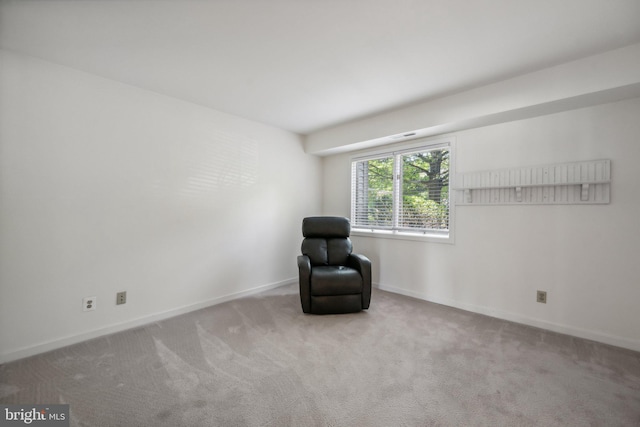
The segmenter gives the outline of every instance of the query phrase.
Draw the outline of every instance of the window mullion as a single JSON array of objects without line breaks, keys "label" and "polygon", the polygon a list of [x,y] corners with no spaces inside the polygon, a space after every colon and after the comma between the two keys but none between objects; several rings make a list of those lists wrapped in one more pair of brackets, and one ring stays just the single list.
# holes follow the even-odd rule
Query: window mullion
[{"label": "window mullion", "polygon": [[393,229],[396,230],[399,228],[400,218],[400,213],[402,205],[401,203],[402,197],[402,155],[397,153],[394,157],[394,166],[393,175],[394,179],[393,192],[394,197],[393,200]]}]

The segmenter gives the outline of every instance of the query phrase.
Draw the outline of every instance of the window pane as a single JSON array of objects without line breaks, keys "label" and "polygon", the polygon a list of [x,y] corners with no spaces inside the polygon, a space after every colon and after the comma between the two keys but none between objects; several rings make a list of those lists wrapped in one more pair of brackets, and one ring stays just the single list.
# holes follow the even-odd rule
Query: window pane
[{"label": "window pane", "polygon": [[439,143],[391,153],[381,154],[375,157],[361,158],[352,162],[352,223],[355,228],[374,230],[381,229],[395,232],[380,234],[398,236],[422,234],[428,237],[450,238],[450,224],[449,178],[451,153],[449,144]]},{"label": "window pane", "polygon": [[410,229],[443,230],[448,230],[449,226],[449,150],[445,149],[411,153],[402,155],[402,170],[401,205],[399,215],[399,228]]},{"label": "window pane", "polygon": [[355,225],[376,228],[390,228],[393,224],[393,157],[354,162],[354,181]]}]

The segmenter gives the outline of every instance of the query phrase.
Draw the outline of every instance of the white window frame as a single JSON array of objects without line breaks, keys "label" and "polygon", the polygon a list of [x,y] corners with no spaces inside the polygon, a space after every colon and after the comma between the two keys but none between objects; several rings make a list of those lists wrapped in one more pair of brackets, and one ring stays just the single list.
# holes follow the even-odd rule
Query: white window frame
[{"label": "white window frame", "polygon": [[[354,163],[359,161],[380,159],[386,157],[394,157],[394,176],[398,177],[400,172],[401,164],[397,161],[398,157],[404,154],[421,151],[435,150],[439,148],[447,148],[449,152],[449,228],[448,232],[435,230],[431,231],[399,229],[379,229],[367,228],[353,224],[351,234],[355,236],[423,241],[454,244],[454,232],[455,206],[453,193],[455,172],[455,137],[449,137],[431,140],[415,140],[410,143],[398,144],[364,152],[353,155],[350,160],[351,174],[351,217],[355,218],[356,203],[355,184]],[[398,206],[401,193],[401,184],[398,179],[394,179],[394,196],[393,223],[397,224],[399,212]]]}]

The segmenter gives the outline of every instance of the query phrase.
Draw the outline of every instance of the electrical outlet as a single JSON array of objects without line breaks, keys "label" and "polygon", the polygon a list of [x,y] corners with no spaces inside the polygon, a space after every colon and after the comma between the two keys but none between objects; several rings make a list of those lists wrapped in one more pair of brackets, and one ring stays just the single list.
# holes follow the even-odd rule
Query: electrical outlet
[{"label": "electrical outlet", "polygon": [[98,299],[94,296],[90,297],[84,297],[82,301],[83,311],[92,311],[96,309],[97,300]]},{"label": "electrical outlet", "polygon": [[121,305],[126,303],[126,291],[122,291],[117,293],[116,302],[117,305]]},{"label": "electrical outlet", "polygon": [[547,299],[547,292],[545,291],[537,291],[537,300],[535,300],[539,303],[545,303],[546,305]]}]

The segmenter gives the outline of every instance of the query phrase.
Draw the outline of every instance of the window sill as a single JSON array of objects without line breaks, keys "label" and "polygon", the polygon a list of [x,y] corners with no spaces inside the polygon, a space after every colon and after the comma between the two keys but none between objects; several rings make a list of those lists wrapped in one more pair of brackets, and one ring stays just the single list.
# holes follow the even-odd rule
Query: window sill
[{"label": "window sill", "polygon": [[447,235],[425,234],[412,233],[393,231],[379,230],[351,229],[351,236],[375,238],[392,239],[403,240],[418,241],[434,243],[454,244],[454,240],[452,234]]}]

